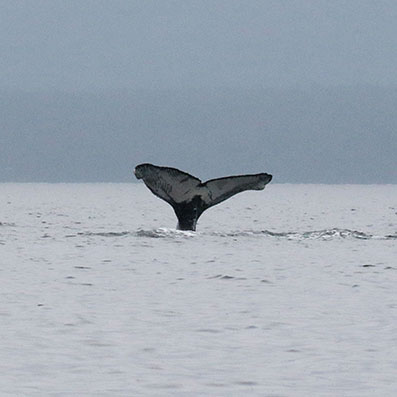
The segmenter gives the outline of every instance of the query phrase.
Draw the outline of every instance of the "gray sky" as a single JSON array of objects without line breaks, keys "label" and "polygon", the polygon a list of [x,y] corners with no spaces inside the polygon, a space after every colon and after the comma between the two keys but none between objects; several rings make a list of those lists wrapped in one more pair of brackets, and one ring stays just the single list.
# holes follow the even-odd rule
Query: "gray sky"
[{"label": "gray sky", "polygon": [[0,129],[0,181],[128,181],[134,164],[143,161],[176,166],[204,177],[218,176],[223,173],[272,172],[278,182],[397,182],[395,155],[397,148],[397,120],[394,114],[397,104],[397,2],[380,0],[224,1],[184,1],[16,0],[1,0],[0,5],[0,100],[3,125]]},{"label": "gray sky", "polygon": [[0,16],[1,58],[0,85],[25,89],[62,89],[73,90],[107,88],[173,88],[225,86],[240,87],[307,85],[311,83],[345,85],[368,83],[389,85],[397,82],[397,2],[377,0],[303,0],[299,1],[265,0],[256,1],[214,0],[179,1],[61,0],[2,0]]}]

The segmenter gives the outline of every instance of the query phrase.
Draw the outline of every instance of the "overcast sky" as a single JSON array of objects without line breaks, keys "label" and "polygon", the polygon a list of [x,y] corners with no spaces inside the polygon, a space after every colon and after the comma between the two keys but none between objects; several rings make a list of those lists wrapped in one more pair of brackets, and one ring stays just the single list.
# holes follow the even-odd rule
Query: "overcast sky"
[{"label": "overcast sky", "polygon": [[[397,182],[393,152],[396,148],[397,122],[394,115],[397,104],[397,2],[377,0],[303,0],[299,1],[241,0],[151,1],[91,0],[0,0],[0,74],[1,110],[3,117],[0,180],[45,181],[77,181],[126,180],[135,162],[148,161],[176,166],[208,176],[222,172],[266,171],[275,173],[275,182]],[[57,159],[65,158],[63,148],[66,141],[72,163],[70,169],[54,165]],[[330,173],[331,157],[339,168],[337,178]],[[97,157],[89,150],[100,147]],[[211,158],[202,163],[207,149]]]}]

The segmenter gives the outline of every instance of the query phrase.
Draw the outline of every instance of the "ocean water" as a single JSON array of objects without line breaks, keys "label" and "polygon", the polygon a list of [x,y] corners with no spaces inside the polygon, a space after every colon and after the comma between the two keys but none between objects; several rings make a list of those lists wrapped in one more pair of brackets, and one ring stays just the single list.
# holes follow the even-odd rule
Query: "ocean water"
[{"label": "ocean water", "polygon": [[205,212],[199,221],[197,232],[175,231],[176,219],[170,206],[152,195],[142,184],[0,184],[0,396],[354,396],[397,396],[397,185],[269,185],[263,192],[244,192]]}]

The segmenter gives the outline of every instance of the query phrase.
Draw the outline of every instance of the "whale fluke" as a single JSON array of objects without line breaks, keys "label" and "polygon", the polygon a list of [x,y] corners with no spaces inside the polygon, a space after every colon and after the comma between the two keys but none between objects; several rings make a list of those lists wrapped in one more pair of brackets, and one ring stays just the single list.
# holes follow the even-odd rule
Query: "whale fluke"
[{"label": "whale fluke", "polygon": [[203,183],[201,180],[187,173],[174,168],[158,166],[146,163],[136,166],[134,172],[137,179],[142,179],[145,184],[151,191],[155,195],[164,200],[172,206],[178,219],[178,224],[177,228],[180,230],[196,230],[197,220],[205,210],[227,199],[240,192],[248,190],[263,190],[267,184],[271,181],[273,175],[263,173],[248,175],[241,175],[218,178],[209,180]]}]

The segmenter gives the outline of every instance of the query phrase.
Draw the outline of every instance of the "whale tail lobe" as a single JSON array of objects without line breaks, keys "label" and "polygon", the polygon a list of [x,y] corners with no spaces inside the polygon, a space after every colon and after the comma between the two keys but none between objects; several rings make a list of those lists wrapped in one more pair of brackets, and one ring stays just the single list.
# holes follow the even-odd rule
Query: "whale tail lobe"
[{"label": "whale tail lobe", "polygon": [[271,181],[272,175],[265,173],[224,177],[210,180],[204,183],[199,179],[189,174],[174,168],[157,166],[145,163],[137,166],[134,171],[137,178],[142,179],[145,184],[155,195],[164,200],[172,206],[178,219],[178,224],[177,228],[181,230],[196,230],[197,220],[205,210],[231,197],[240,192],[248,190],[263,190],[266,184]]}]

